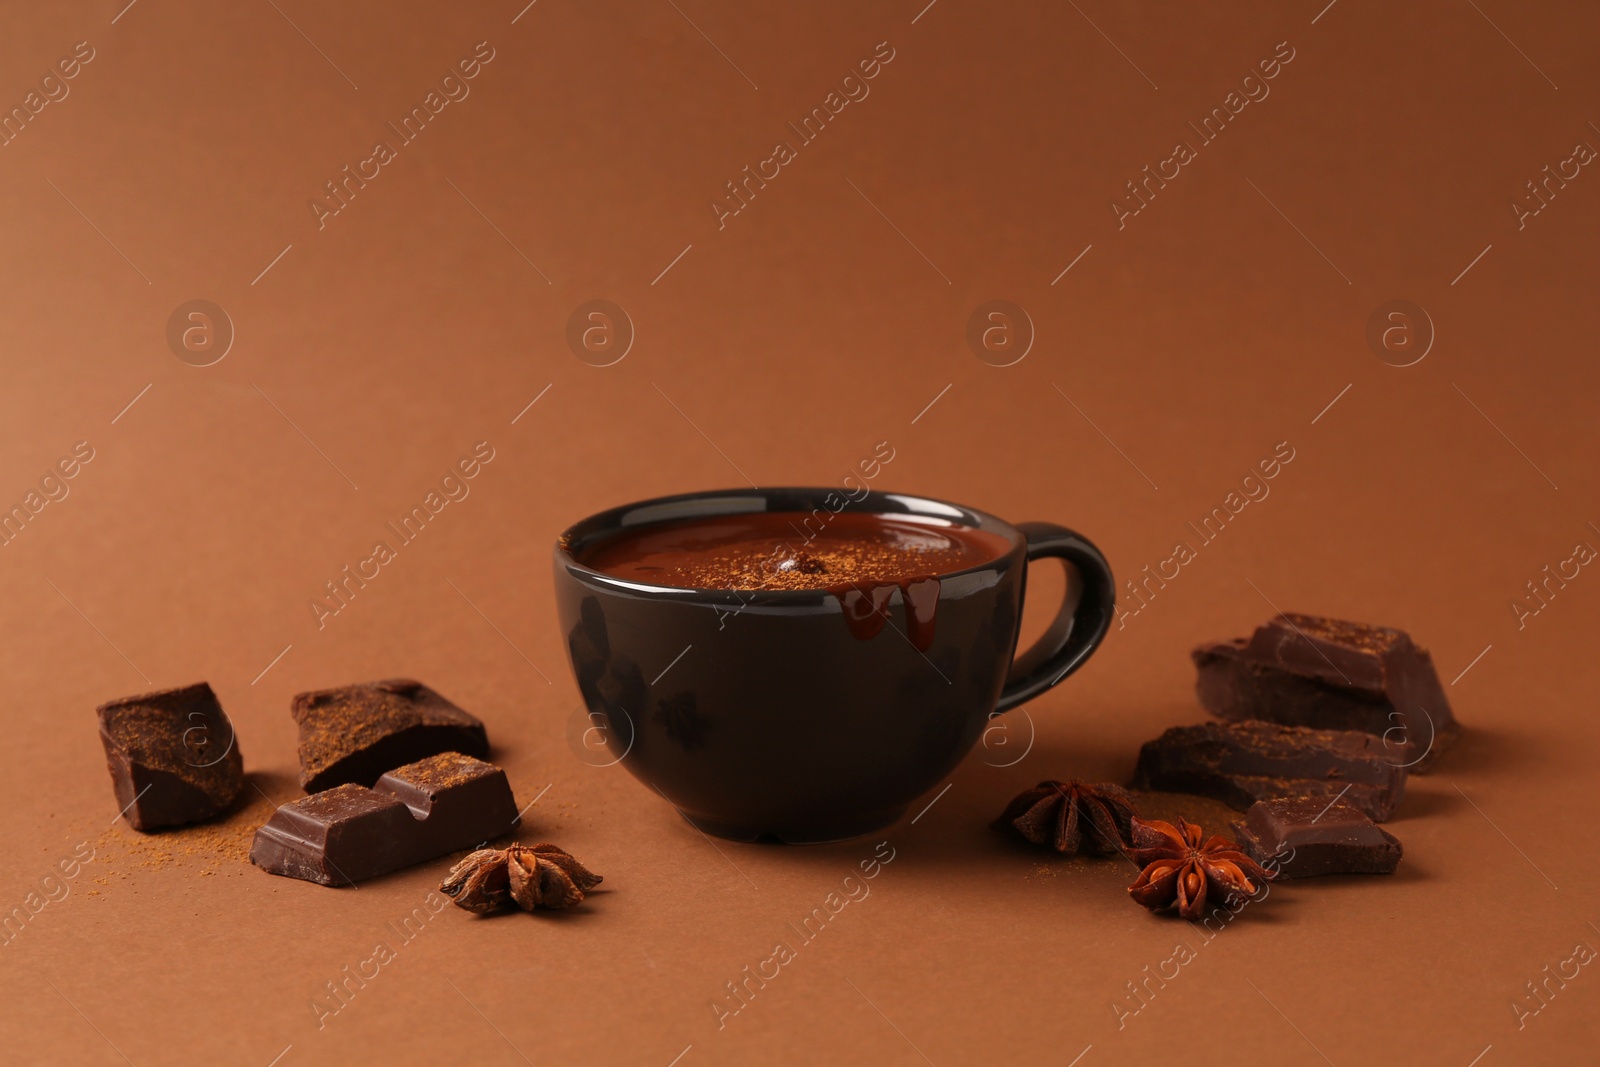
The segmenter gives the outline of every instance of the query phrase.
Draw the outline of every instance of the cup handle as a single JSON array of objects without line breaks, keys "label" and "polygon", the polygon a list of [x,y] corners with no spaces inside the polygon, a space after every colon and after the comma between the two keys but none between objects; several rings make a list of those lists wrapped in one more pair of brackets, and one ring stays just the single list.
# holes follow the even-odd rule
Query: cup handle
[{"label": "cup handle", "polygon": [[1100,644],[1112,621],[1115,599],[1114,577],[1104,556],[1091,542],[1074,531],[1052,523],[1034,522],[1016,524],[1026,540],[1026,562],[1058,557],[1068,564],[1068,586],[1063,605],[1047,631],[1029,650],[1015,657],[994,713],[1002,713],[1047,691],[1083,664]]}]

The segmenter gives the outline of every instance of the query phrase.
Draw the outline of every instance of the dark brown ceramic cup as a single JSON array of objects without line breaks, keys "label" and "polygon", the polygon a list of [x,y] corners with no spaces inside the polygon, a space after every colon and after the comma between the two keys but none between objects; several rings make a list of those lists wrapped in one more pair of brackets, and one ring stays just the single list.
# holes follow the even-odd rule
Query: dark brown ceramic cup
[{"label": "dark brown ceramic cup", "polygon": [[[996,559],[940,576],[933,643],[920,652],[906,636],[903,596],[897,589],[888,606],[888,625],[864,641],[847,626],[839,598],[824,590],[732,591],[655,586],[613,577],[579,562],[598,540],[648,524],[749,512],[838,512],[838,490],[786,488],[707,492],[657,499],[612,509],[579,522],[562,535],[554,551],[556,601],[573,669],[592,720],[621,764],[706,832],[739,840],[828,841],[869,833],[895,822],[918,796],[937,784],[970,752],[993,716],[1041,694],[1080,666],[1101,642],[1113,615],[1114,585],[1109,566],[1093,544],[1069,529],[1044,522],[1015,524],[963,506],[904,494],[872,492],[847,505],[850,509],[960,525],[996,534],[1006,547]],[[1070,571],[1066,602],[1039,643],[1014,659],[1029,560],[1061,558]]]}]

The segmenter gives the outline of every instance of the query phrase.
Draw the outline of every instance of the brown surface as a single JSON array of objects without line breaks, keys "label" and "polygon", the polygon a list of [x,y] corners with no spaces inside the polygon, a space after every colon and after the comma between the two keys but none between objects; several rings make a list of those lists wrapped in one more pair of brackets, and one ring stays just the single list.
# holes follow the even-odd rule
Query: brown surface
[{"label": "brown surface", "polygon": [[[1581,1060],[1598,1036],[1600,981],[1587,966],[1518,1030],[1512,999],[1599,934],[1595,764],[1600,579],[1583,570],[1520,628],[1510,600],[1597,532],[1595,243],[1600,180],[1588,166],[1519,231],[1510,200],[1595,131],[1597,14],[1570,4],[1538,14],[1503,3],[1253,5],[1222,16],[1115,5],[842,4],[560,3],[455,4],[449,13],[398,16],[389,5],[136,3],[17,7],[0,44],[8,103],[85,38],[96,56],[0,155],[7,357],[0,366],[0,501],[18,501],[80,440],[94,455],[0,555],[8,703],[0,891],[16,906],[83,840],[97,855],[3,950],[1,1042],[18,1062],[324,1064],[460,1054],[475,1062],[635,1064],[1072,1062],[1220,1062],[1224,1048],[1284,1063],[1470,1063]],[[1080,527],[1128,578],[1158,563],[1283,440],[1295,458],[1068,683],[1016,716],[1011,745],[975,752],[931,810],[887,833],[895,860],[719,1032],[710,1003],[875,852],[872,840],[802,850],[709,843],[622,771],[584,766],[565,740],[577,700],[549,603],[549,545],[564,524],[605,506],[659,493],[745,483],[837,483],[885,439],[896,451],[874,483]],[[1042,778],[1126,779],[1141,741],[1198,717],[1188,648],[1260,622],[1274,606],[1403,626],[1433,652],[1467,733],[1389,824],[1407,850],[1397,876],[1285,887],[1211,940],[1124,900],[1130,870],[1013,847],[986,827],[1012,794]],[[267,876],[243,863],[226,832],[139,840],[118,825],[95,731],[96,704],[138,690],[209,679],[238,728],[252,781],[277,800],[295,795],[293,692],[396,673],[423,678],[484,719],[520,798],[539,796],[524,837],[567,846],[607,879],[576,914],[482,919],[432,907],[447,862],[342,892]],[[306,202],[484,39],[496,58],[320,232]],[[1107,203],[1286,39],[1296,58],[1120,232]],[[894,60],[719,233],[709,201],[886,39]],[[319,630],[308,603],[487,439],[495,451],[454,501]],[[1368,315],[1393,298],[1426,306],[1439,340],[1416,366],[1385,366],[1367,346]],[[638,334],[625,360],[599,369],[567,350],[567,317],[595,297],[625,306]],[[999,369],[967,350],[967,318],[991,298],[1026,307],[1039,336],[1024,360]],[[198,369],[167,350],[168,315],[197,297],[225,307],[238,332],[226,359]],[[416,910],[418,932],[322,1029],[309,1002]],[[1120,1032],[1112,1004],[1182,941],[1194,956]]]}]

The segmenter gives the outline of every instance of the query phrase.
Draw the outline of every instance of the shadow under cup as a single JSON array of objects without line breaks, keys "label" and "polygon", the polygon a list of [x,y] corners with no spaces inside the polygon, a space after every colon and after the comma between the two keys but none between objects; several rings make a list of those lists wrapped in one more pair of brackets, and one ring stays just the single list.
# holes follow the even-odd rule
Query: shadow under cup
[{"label": "shadow under cup", "polygon": [[[897,821],[913,800],[940,782],[971,751],[993,716],[1044,692],[1081,665],[1100,642],[1113,616],[1114,586],[1108,565],[1093,544],[1064,527],[1043,523],[1012,524],[966,507],[927,498],[876,492],[844,505],[839,490],[786,488],[688,494],[628,505],[587,518],[564,533],[555,547],[555,596],[570,660],[591,720],[618,761],[703,831],[738,840],[831,841],[869,833]],[[847,622],[843,597],[826,589],[716,590],[653,585],[605,574],[580,562],[606,539],[662,523],[767,512],[807,512],[815,530],[842,510],[878,514],[911,523],[982,531],[999,552],[989,561],[938,577],[932,632],[914,644],[905,591],[893,589],[876,632]],[[1069,566],[1067,601],[1039,643],[1013,662],[1030,559],[1060,558]]]}]

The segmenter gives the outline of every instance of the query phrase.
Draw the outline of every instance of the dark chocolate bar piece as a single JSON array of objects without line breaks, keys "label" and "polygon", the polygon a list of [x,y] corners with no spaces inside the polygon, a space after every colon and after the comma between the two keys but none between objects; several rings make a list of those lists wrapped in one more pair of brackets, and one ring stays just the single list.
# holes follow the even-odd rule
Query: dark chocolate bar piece
[{"label": "dark chocolate bar piece", "polygon": [[509,832],[519,822],[517,805],[502,769],[460,753],[448,752],[385,773],[373,788],[347,783],[281,806],[257,832],[251,851],[251,861],[271,873],[331,885],[350,884],[478,845]]},{"label": "dark chocolate bar piece", "polygon": [[1245,819],[1231,824],[1238,842],[1245,853],[1262,864],[1273,863],[1282,878],[1301,878],[1333,873],[1393,874],[1404,851],[1400,841],[1343,799],[1325,803],[1320,797],[1260,801],[1250,808]]},{"label": "dark chocolate bar piece", "polygon": [[110,701],[97,707],[100,733],[117,801],[125,818],[136,830],[145,831],[200,822],[220,814],[231,806],[243,787],[242,759],[231,723],[208,684],[203,683]]},{"label": "dark chocolate bar piece", "polygon": [[1243,812],[1259,800],[1302,797],[1342,798],[1377,821],[1386,821],[1402,797],[1407,773],[1384,747],[1380,737],[1362,731],[1320,730],[1255,721],[1236,723],[1209,723],[1169,729],[1159,738],[1142,746],[1133,783],[1139,788],[1192,793],[1213,797]]},{"label": "dark chocolate bar piece", "polygon": [[250,854],[252,862],[270,873],[316,882],[325,885],[343,885],[361,881],[420,861],[414,825],[417,821],[403,802],[389,794],[347,783],[280,806],[267,823],[257,830]]},{"label": "dark chocolate bar piece", "polygon": [[302,788],[313,793],[347,782],[370,787],[385,771],[443,752],[453,751],[483,759],[490,753],[484,723],[420,682],[408,679],[393,679],[298,694],[293,698],[291,712],[299,728],[299,752]]},{"label": "dark chocolate bar piece", "polygon": [[1401,630],[1299,614],[1284,614],[1260,626],[1250,638],[1204,644],[1191,652],[1198,671],[1197,690],[1201,704],[1212,714],[1226,720],[1256,719],[1322,729],[1362,730],[1380,737],[1393,760],[1414,770],[1425,770],[1460,733],[1430,656]]}]

